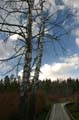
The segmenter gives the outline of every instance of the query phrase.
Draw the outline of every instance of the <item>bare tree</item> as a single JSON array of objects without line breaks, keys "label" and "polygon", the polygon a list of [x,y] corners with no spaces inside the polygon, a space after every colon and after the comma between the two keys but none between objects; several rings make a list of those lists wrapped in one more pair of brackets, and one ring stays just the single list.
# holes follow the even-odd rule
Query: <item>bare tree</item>
[{"label": "bare tree", "polygon": [[[0,61],[4,62],[3,61],[7,62],[6,61],[14,60],[12,59],[17,59],[18,57],[18,63],[12,68],[12,70],[20,65],[23,58],[24,58],[23,76],[23,81],[21,87],[21,93],[20,91],[21,98],[20,109],[21,119],[26,120],[24,119],[29,119],[28,116],[28,103],[27,103],[28,101],[27,92],[29,88],[29,81],[31,69],[32,53],[32,22],[33,24],[32,19],[32,13],[34,1],[33,0],[27,1],[29,0],[25,1],[7,1],[7,0],[0,3],[4,6],[1,7],[0,5],[0,8],[3,13],[3,14],[0,15],[1,20],[0,21],[0,31],[3,32],[7,33],[8,34],[6,38],[4,39],[7,40],[11,36],[15,34],[19,35],[18,41],[19,40],[21,42],[22,46],[20,44],[18,50],[16,47],[15,53],[11,56],[7,58],[0,60]],[[27,17],[25,24],[26,22],[25,26],[23,22],[21,25],[21,23],[16,20],[22,15],[27,16]],[[12,19],[11,16],[15,17],[15,20],[14,23]],[[19,6],[17,7],[16,8],[16,3]],[[12,21],[10,24],[10,20]],[[11,70],[11,69],[9,70],[10,72]],[[18,24],[16,23],[18,22]]]},{"label": "bare tree", "polygon": [[43,7],[44,9],[44,3],[45,1],[44,0],[40,0],[40,18],[41,16],[40,20],[41,18],[41,23],[39,31],[38,42],[37,52],[36,59],[36,64],[35,71],[33,79],[34,85],[33,83],[32,94],[32,108],[33,112],[32,110],[33,120],[37,119],[36,118],[35,110],[36,104],[35,106],[36,100],[36,90],[39,80],[39,76],[42,59],[43,51],[43,42],[44,32],[45,26],[44,22],[45,24],[44,16],[44,12]]}]

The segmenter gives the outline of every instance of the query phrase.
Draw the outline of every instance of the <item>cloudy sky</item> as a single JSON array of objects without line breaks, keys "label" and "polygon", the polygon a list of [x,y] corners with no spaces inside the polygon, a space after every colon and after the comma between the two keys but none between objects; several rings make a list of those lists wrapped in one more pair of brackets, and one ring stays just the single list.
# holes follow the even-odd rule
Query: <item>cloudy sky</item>
[{"label": "cloudy sky", "polygon": [[[59,43],[55,41],[45,42],[44,45],[44,49],[42,63],[40,77],[38,77],[42,80],[47,78],[51,78],[51,80],[55,80],[58,78],[65,79],[69,77],[79,78],[79,16],[78,18],[79,12],[79,0],[47,0],[45,4],[46,4],[46,8],[48,11],[48,13],[46,11],[46,15],[49,13],[50,15],[53,11],[53,13],[57,12],[56,13],[53,19],[50,20],[50,23],[52,20],[54,24],[54,21],[58,22],[59,21],[67,15],[65,14],[71,14],[75,15],[72,17],[71,15],[69,19],[65,20],[64,21],[62,24],[66,30],[70,31],[69,34],[66,35],[61,37],[60,45]],[[17,35],[12,35],[5,44],[3,41],[5,35],[6,34],[2,33],[0,35],[0,59],[5,58],[6,58],[11,55],[15,53],[14,52],[16,44],[16,40],[17,40],[19,36]],[[9,62],[5,63],[0,62],[1,75],[4,71],[6,71],[10,68],[12,68],[12,66],[14,63],[15,62],[7,63]],[[63,31],[62,30],[62,29],[56,27],[56,28],[51,31],[51,34],[56,34],[57,32],[60,36]],[[21,74],[21,70],[22,71],[20,68],[19,72],[20,70],[19,74]],[[14,21],[15,17],[12,22],[12,19],[11,20],[12,23]],[[21,18],[20,21],[21,22],[22,22]],[[47,38],[44,40],[48,40]],[[37,5],[37,2],[36,3]],[[35,26],[35,23],[34,24]],[[50,24],[49,25],[50,27]]]}]

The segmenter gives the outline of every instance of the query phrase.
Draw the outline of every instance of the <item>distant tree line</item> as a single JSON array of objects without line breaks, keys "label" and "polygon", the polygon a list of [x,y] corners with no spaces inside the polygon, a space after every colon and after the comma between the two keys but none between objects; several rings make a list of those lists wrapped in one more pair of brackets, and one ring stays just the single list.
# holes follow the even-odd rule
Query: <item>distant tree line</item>
[{"label": "distant tree line", "polygon": [[40,82],[40,88],[46,92],[46,94],[54,96],[57,96],[62,97],[62,96],[66,97],[74,94],[78,92],[79,92],[79,79],[68,78],[67,80],[63,80],[63,81],[59,79],[58,79],[55,81],[51,81],[51,79],[48,79],[44,81]]},{"label": "distant tree line", "polygon": [[19,90],[20,84],[18,81],[17,79],[16,81],[16,77],[12,74],[11,76],[6,75],[3,79],[0,80],[0,91],[3,92],[1,91],[6,91],[9,90],[7,91]]},{"label": "distant tree line", "polygon": [[[47,95],[52,95],[63,96],[67,96],[77,93],[75,92],[79,92],[79,81],[78,77],[77,79],[74,79],[70,77],[71,78],[69,78],[66,80],[62,80],[58,79],[55,81],[51,81],[51,79],[47,79],[42,81],[39,81],[38,85],[37,83],[37,90],[41,90],[45,92]],[[16,78],[13,74],[9,76],[7,75],[2,79],[0,81],[0,91],[4,91],[9,90],[9,91],[18,90],[19,92],[20,88],[21,80],[19,76],[17,80]],[[32,81],[30,84],[30,89],[32,89]]]}]

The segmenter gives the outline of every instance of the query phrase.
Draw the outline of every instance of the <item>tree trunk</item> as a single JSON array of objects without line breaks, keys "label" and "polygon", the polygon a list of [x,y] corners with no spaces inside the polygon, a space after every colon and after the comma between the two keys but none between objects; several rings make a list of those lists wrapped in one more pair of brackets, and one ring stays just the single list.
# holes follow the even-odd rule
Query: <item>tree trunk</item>
[{"label": "tree trunk", "polygon": [[33,79],[34,83],[32,91],[33,95],[32,102],[33,100],[33,112],[34,110],[33,114],[34,116],[33,117],[34,119],[32,120],[36,120],[35,115],[35,109],[36,95],[36,89],[38,85],[38,82],[40,70],[42,60],[43,50],[43,44],[44,30],[45,26],[43,25],[45,24],[43,12],[43,1],[41,0],[41,5],[40,3],[41,11],[41,25],[39,35],[40,33],[38,40],[38,45],[37,58],[35,71],[34,78]]},{"label": "tree trunk", "polygon": [[20,106],[21,112],[21,120],[29,120],[29,104],[28,95],[30,83],[30,76],[31,68],[32,54],[32,10],[33,4],[32,6],[31,2],[32,1],[28,2],[28,19],[27,17],[28,21],[27,27],[27,31],[26,35],[27,33],[26,46],[27,46],[25,50],[25,58],[24,62],[23,75],[23,82],[21,88],[21,102]]}]

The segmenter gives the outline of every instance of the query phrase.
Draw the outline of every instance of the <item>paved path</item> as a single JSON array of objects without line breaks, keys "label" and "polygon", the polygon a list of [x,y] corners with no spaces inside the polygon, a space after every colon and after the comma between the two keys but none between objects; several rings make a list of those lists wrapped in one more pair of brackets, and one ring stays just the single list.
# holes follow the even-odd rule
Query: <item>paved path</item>
[{"label": "paved path", "polygon": [[67,113],[64,108],[64,105],[59,103],[56,104],[55,103],[52,109],[51,114],[49,120],[70,120],[70,119]]}]

